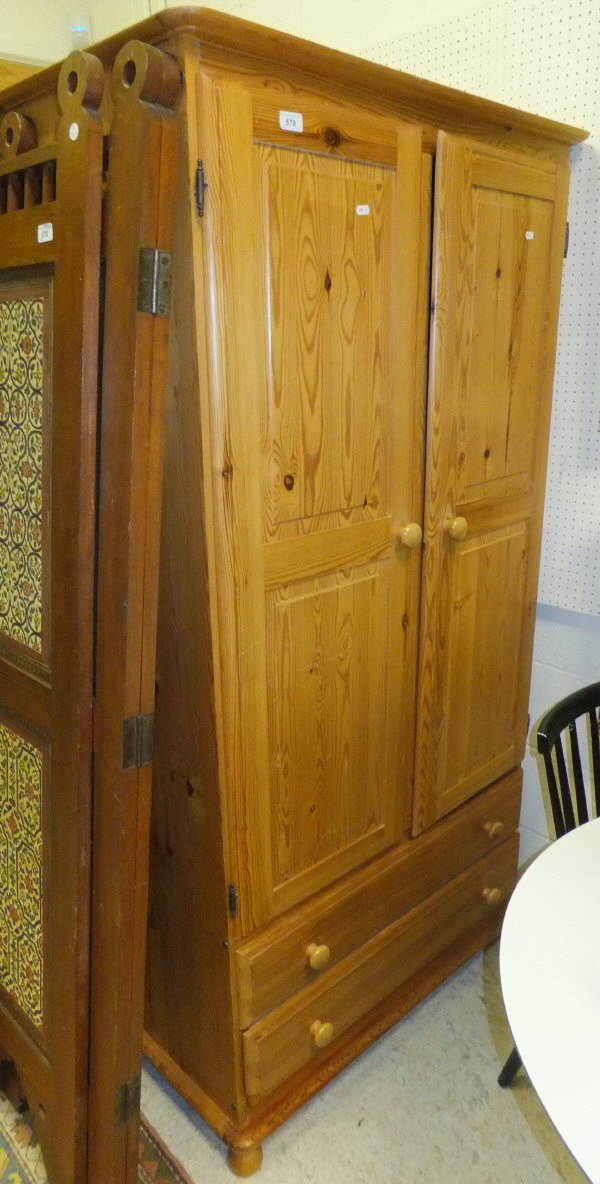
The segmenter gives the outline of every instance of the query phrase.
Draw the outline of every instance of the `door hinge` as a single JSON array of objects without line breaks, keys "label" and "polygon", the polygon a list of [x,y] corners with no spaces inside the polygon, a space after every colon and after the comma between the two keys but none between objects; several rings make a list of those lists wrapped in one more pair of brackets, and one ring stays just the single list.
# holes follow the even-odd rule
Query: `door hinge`
[{"label": "door hinge", "polygon": [[238,898],[238,894],[235,885],[231,883],[228,890],[228,897],[229,909],[231,917],[235,918],[237,914]]},{"label": "door hinge", "polygon": [[114,1103],[114,1123],[115,1127],[126,1124],[133,1118],[139,1116],[141,1101],[141,1073],[127,1081],[115,1090]]},{"label": "door hinge", "polygon": [[567,258],[569,246],[569,238],[570,230],[569,223],[567,220],[565,231],[564,258]]},{"label": "door hinge", "polygon": [[123,730],[123,769],[135,767],[139,768],[151,762],[153,758],[154,736],[154,714],[147,714],[129,718],[124,721]]},{"label": "door hinge", "polygon": [[137,304],[137,311],[149,313],[153,315],[169,315],[171,307],[172,275],[172,257],[170,253],[153,248],[140,247],[139,253]]},{"label": "door hinge", "polygon": [[204,169],[202,160],[198,160],[196,172],[195,185],[195,195],[197,211],[200,217],[204,217],[205,201],[205,191],[208,185],[205,179]]}]

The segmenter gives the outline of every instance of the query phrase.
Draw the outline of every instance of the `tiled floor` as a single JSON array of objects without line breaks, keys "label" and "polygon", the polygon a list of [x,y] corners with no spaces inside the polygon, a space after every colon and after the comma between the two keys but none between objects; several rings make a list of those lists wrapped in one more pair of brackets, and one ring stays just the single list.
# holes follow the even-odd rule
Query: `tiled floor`
[{"label": "tiled floor", "polygon": [[[498,957],[496,944],[470,962],[264,1143],[264,1162],[256,1178],[257,1184],[554,1184],[559,1181],[575,1184],[586,1180],[550,1124],[523,1070],[510,1090],[503,1091],[495,1084],[498,1072],[512,1044],[502,1004],[498,976]],[[142,1109],[197,1184],[230,1184],[234,1178],[226,1165],[223,1145],[148,1066],[144,1075]]]}]

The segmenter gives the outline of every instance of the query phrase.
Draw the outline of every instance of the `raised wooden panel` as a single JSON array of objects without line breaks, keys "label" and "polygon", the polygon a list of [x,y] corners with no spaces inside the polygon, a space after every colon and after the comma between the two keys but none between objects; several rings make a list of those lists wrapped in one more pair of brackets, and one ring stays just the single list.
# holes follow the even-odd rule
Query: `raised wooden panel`
[{"label": "raised wooden panel", "polygon": [[443,706],[445,727],[438,755],[439,776],[443,781],[442,814],[452,809],[472,793],[513,767],[521,757],[515,746],[519,688],[519,655],[521,650],[529,549],[529,523],[517,525],[467,538],[457,551],[456,561],[450,566],[450,586],[440,588],[440,614],[448,620],[448,637],[440,635],[442,646],[447,649],[447,668],[444,679],[445,701]]},{"label": "raised wooden panel", "polygon": [[360,857],[359,844],[367,858],[389,840],[389,828],[394,818],[394,789],[387,768],[394,742],[389,723],[386,680],[389,603],[389,561],[309,581],[300,581],[268,596],[267,611],[271,809],[274,893],[288,905],[307,891],[330,881]]},{"label": "raised wooden panel", "polygon": [[465,309],[465,349],[470,349],[459,415],[457,499],[461,501],[504,498],[513,493],[531,489],[538,450],[538,438],[540,351],[546,328],[539,315],[539,301],[547,276],[553,213],[552,202],[475,187],[472,268],[469,276],[470,298]]},{"label": "raised wooden panel", "polygon": [[418,831],[521,761],[525,740],[553,360],[565,219],[566,170],[441,135],[436,170],[436,202],[425,516],[425,544],[415,795],[413,827]]},{"label": "raised wooden panel", "polygon": [[266,147],[257,145],[259,191],[264,191],[264,231],[266,247],[268,359],[266,537],[282,522],[315,518],[330,512],[363,509],[372,517],[388,510],[388,472],[390,440],[390,368],[389,324],[394,188],[394,170],[313,154]]}]

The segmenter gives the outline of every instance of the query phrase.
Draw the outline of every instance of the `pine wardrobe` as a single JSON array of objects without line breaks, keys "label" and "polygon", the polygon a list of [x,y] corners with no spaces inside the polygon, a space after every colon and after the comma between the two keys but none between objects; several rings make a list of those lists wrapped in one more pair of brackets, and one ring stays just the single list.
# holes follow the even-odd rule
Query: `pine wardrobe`
[{"label": "pine wardrobe", "polygon": [[[37,809],[33,846],[44,922],[32,931],[43,965],[32,987],[12,979],[0,959],[0,1054],[16,1061],[34,1109],[52,1184],[134,1184],[143,1014],[146,1054],[227,1143],[233,1172],[248,1176],[260,1165],[263,1139],[473,954],[496,937],[516,875],[519,815],[558,305],[565,240],[569,150],[585,133],[200,8],[169,9],[4,93],[0,105],[0,312],[16,326],[18,301],[32,299],[48,380],[37,486],[45,510],[40,638],[0,628],[0,761],[16,753]],[[2,923],[17,951],[23,941],[18,906]],[[15,843],[4,827],[0,837],[10,857]],[[15,613],[30,594],[20,582]]]},{"label": "pine wardrobe", "polygon": [[516,874],[522,757],[525,740],[554,350],[565,231],[570,129],[226,17],[197,11],[186,51],[186,160],[176,197],[171,357],[160,572],[153,812],[146,992],[146,1052],[229,1144],[229,1164],[243,1176],[259,1165],[261,1139],[473,953],[496,936]]}]

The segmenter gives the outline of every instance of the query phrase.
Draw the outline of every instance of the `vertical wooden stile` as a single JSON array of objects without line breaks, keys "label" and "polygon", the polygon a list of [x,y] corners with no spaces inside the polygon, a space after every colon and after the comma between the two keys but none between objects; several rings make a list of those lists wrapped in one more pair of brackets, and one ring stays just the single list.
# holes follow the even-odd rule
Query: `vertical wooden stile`
[{"label": "vertical wooden stile", "polygon": [[89,1184],[133,1184],[137,1177],[139,1101],[119,1112],[121,1098],[135,1095],[141,1065],[151,770],[145,755],[130,767],[124,767],[124,722],[153,713],[165,381],[169,324],[168,314],[138,311],[138,268],[141,248],[170,251],[173,182],[178,139],[173,109],[182,86],[177,62],[162,52],[139,42],[128,42],[116,56],[113,74],[114,103],[106,205],[106,273],[102,393],[95,720],[94,897],[92,924],[92,965]]}]

